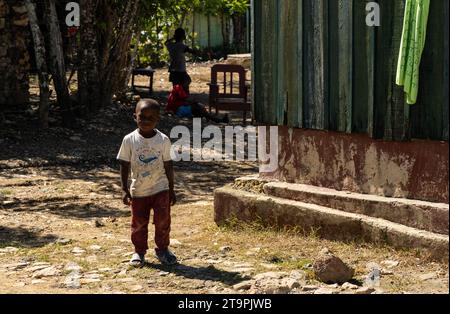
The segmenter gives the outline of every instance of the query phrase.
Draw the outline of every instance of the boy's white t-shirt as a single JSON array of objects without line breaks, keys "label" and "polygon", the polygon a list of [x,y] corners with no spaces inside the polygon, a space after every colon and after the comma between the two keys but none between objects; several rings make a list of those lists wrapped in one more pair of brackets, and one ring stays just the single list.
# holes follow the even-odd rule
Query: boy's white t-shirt
[{"label": "boy's white t-shirt", "polygon": [[133,198],[139,198],[152,196],[161,192],[169,190],[169,182],[165,172],[164,163],[171,160],[171,142],[169,138],[158,130],[155,130],[157,134],[153,137],[148,139],[143,137],[137,130],[124,137],[117,159],[131,163],[131,175],[132,183],[130,189],[131,194]]}]

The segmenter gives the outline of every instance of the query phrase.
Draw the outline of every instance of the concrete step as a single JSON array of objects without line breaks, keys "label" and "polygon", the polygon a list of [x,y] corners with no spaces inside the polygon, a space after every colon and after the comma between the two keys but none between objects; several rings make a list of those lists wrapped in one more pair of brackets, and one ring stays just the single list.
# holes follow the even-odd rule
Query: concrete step
[{"label": "concrete step", "polygon": [[359,194],[300,184],[292,184],[280,182],[271,182],[264,185],[264,191],[267,195],[292,200],[319,205],[351,213],[361,214],[372,217],[380,218],[407,226],[432,232],[449,235],[449,205],[445,204],[397,198],[389,198],[380,196]]},{"label": "concrete step", "polygon": [[433,258],[440,259],[448,259],[449,245],[449,237],[444,235],[409,227],[382,219],[355,213],[351,213],[317,205],[234,189],[230,187],[225,187],[216,190],[214,195],[215,211],[215,220],[218,225],[222,225],[229,219],[235,218],[240,220],[249,222],[258,220],[265,225],[276,226],[299,227],[307,233],[313,231],[320,236],[331,240],[346,241],[363,241],[381,244],[386,244],[400,249],[407,248],[424,250],[428,251]]}]

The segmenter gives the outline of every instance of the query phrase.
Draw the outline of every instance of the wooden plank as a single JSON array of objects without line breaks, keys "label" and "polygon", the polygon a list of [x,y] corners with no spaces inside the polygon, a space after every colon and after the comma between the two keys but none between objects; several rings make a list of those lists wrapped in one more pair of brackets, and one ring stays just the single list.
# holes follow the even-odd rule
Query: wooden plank
[{"label": "wooden plank", "polygon": [[389,119],[386,124],[390,123],[389,127],[390,135],[388,139],[396,141],[403,141],[409,138],[409,116],[410,112],[409,110],[410,106],[406,102],[406,98],[402,87],[396,85],[396,71],[400,53],[401,37],[402,39],[405,4],[405,0],[395,1],[394,4],[393,19],[392,23],[393,27],[392,34],[391,53],[393,58],[392,61],[392,73],[390,74],[392,78],[392,100],[390,103],[391,109],[387,117]]},{"label": "wooden plank", "polygon": [[370,27],[367,31],[366,37],[367,57],[367,63],[368,69],[367,73],[368,77],[367,86],[368,84],[367,97],[367,132],[370,137],[374,137],[374,117],[375,95],[375,61],[376,39],[376,27]]},{"label": "wooden plank", "polygon": [[[444,110],[444,92],[448,85],[444,86],[445,77],[444,62],[444,42],[449,40],[444,37],[444,33],[441,28],[444,23],[444,1],[431,1],[426,42],[421,62],[418,101],[416,105],[419,109],[414,112],[416,116],[412,125],[414,138],[437,140],[443,139],[444,122],[442,117]],[[418,122],[420,127],[416,126]]]},{"label": "wooden plank", "polygon": [[338,74],[339,94],[339,119],[338,130],[342,132],[352,133],[352,99],[353,53],[353,0],[338,0],[338,39],[338,66],[339,70]]},{"label": "wooden plank", "polygon": [[275,0],[276,4],[276,10],[272,13],[276,15],[276,24],[275,29],[277,32],[276,42],[277,58],[277,81],[276,79],[277,91],[276,111],[277,125],[287,125],[287,91],[286,87],[285,66],[285,52],[288,53],[285,49],[284,42],[284,37],[289,35],[290,28],[287,24],[287,18],[285,15],[286,0]]},{"label": "wooden plank", "polygon": [[377,139],[388,138],[392,135],[390,119],[390,108],[392,97],[392,87],[393,57],[391,52],[393,31],[392,19],[395,6],[395,1],[389,0],[379,0],[381,19],[381,25],[376,30],[376,43],[375,56],[376,60],[375,73],[375,93],[373,124],[373,137]]},{"label": "wooden plank", "polygon": [[302,19],[301,12],[302,0],[284,0],[280,2],[281,8],[281,19],[280,28],[282,31],[279,37],[281,40],[282,53],[279,58],[282,62],[282,77],[280,74],[280,82],[282,79],[282,91],[281,95],[282,99],[283,112],[278,112],[283,114],[283,122],[290,127],[301,127],[302,103],[302,88],[301,84],[302,78],[302,60],[301,56],[302,38]]},{"label": "wooden plank", "polygon": [[329,129],[333,131],[338,131],[339,127],[339,58],[339,42],[338,31],[339,27],[338,18],[338,1],[332,0],[329,3]]},{"label": "wooden plank", "polygon": [[328,0],[304,0],[304,11],[309,13],[304,15],[304,33],[303,54],[304,102],[303,108],[304,122],[304,127],[316,129],[326,129],[328,125],[328,119],[325,118],[328,116],[328,42],[327,38],[328,34]]},{"label": "wooden plank", "polygon": [[[259,51],[255,58],[255,74],[255,106],[256,117],[258,122],[264,124],[277,125],[277,112],[276,114],[277,93],[278,88],[277,79],[277,33],[276,22],[277,16],[273,13],[277,11],[276,1],[272,0],[260,0],[258,4],[255,4],[255,28],[259,27],[259,29],[255,29],[255,48]],[[272,40],[267,40],[269,38]]]},{"label": "wooden plank", "polygon": [[353,41],[354,45],[353,50],[353,69],[354,73],[353,77],[352,98],[352,130],[356,133],[366,133],[368,129],[369,112],[369,108],[373,109],[373,78],[374,64],[373,45],[374,27],[370,27],[366,25],[366,4],[372,0],[354,0]]},{"label": "wooden plank", "polygon": [[443,83],[444,87],[443,96],[443,113],[442,115],[443,123],[442,140],[447,141],[449,140],[449,40],[448,42],[449,34],[449,1],[444,1],[444,10],[443,8],[444,15],[443,22],[441,26],[444,40],[443,39],[444,47],[444,59],[443,66],[444,76]]}]

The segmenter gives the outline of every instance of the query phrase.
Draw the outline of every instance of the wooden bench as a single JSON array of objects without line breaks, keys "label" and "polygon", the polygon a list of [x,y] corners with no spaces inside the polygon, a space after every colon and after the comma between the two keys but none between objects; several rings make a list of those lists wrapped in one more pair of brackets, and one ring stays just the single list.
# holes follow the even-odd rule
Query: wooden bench
[{"label": "wooden bench", "polygon": [[[150,67],[146,67],[148,68],[138,68],[133,70],[132,73],[132,91],[134,94],[137,90],[137,88],[142,88],[147,89],[149,90],[149,94],[152,95],[153,93],[153,80],[155,71]],[[149,77],[149,85],[147,86],[143,86],[135,85],[135,76],[137,76],[138,75],[145,76]]]},{"label": "wooden bench", "polygon": [[213,66],[211,70],[211,83],[207,85],[210,87],[209,98],[209,109],[210,113],[214,107],[218,115],[219,110],[238,111],[243,111],[243,123],[246,124],[247,116],[247,112],[251,112],[251,104],[248,100],[248,87],[246,83],[246,72],[243,66],[237,65],[219,64]]}]

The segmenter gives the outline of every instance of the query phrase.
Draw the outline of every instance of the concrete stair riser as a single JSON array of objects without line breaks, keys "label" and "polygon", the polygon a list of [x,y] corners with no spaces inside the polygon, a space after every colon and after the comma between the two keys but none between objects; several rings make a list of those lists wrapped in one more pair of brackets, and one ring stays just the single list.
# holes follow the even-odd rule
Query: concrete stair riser
[{"label": "concrete stair riser", "polygon": [[285,227],[299,227],[307,233],[313,231],[322,238],[341,241],[363,241],[392,246],[396,248],[414,248],[426,250],[435,258],[448,258],[448,236],[416,229],[384,220],[363,215],[345,212],[321,206],[241,191],[226,187],[215,191],[215,220],[217,224],[221,225],[231,218],[235,218],[239,220],[248,222],[259,221],[266,225]]},{"label": "concrete stair riser", "polygon": [[347,212],[359,214],[383,219],[415,228],[437,233],[449,235],[449,214],[448,205],[444,204],[435,204],[421,201],[394,199],[371,195],[363,195],[301,185],[281,183],[269,183],[264,186],[264,191],[267,195],[306,203],[315,204]]}]

